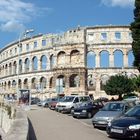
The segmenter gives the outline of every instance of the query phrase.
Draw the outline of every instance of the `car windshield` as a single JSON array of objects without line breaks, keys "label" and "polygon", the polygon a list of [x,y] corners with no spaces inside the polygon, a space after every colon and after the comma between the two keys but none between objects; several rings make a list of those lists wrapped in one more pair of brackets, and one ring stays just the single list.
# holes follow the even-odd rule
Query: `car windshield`
[{"label": "car windshield", "polygon": [[90,101],[90,97],[86,96],[85,97],[83,96],[84,97],[79,97],[80,101],[81,102],[85,102]]},{"label": "car windshield", "polygon": [[140,117],[140,106],[135,106],[135,107],[131,109],[127,112],[125,114],[126,117]]},{"label": "car windshield", "polygon": [[122,111],[124,107],[124,104],[122,103],[108,103],[101,109],[104,111]]},{"label": "car windshield", "polygon": [[57,101],[59,99],[55,98],[52,98],[51,101]]},{"label": "car windshield", "polygon": [[63,100],[63,102],[72,102],[74,98],[75,97],[68,96],[64,98],[66,99]]}]

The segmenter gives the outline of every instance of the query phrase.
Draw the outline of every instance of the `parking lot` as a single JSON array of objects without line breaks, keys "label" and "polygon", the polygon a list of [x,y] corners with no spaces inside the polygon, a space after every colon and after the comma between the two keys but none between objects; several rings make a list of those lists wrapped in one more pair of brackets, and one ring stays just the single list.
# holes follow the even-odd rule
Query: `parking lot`
[{"label": "parking lot", "polygon": [[47,140],[49,139],[54,140],[58,139],[63,140],[73,140],[71,139],[78,140],[94,140],[92,139],[101,140],[107,140],[112,139],[108,137],[105,130],[101,130],[93,128],[93,126],[91,122],[91,119],[77,119],[73,118],[70,114],[64,114],[53,111],[47,108],[38,107],[34,106],[30,111],[27,111],[27,115],[28,115],[30,122],[29,120],[30,125],[29,138],[31,140]]}]

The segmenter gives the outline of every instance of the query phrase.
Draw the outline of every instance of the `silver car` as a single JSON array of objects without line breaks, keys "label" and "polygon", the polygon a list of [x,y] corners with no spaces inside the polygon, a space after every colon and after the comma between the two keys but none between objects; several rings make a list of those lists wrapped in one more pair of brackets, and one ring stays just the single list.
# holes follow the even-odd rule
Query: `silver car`
[{"label": "silver car", "polygon": [[110,102],[106,103],[104,107],[97,112],[93,117],[92,119],[92,123],[94,127],[106,127],[109,122],[116,118],[121,116],[122,115],[129,109],[134,105],[128,102],[122,101],[113,101],[115,102]]}]

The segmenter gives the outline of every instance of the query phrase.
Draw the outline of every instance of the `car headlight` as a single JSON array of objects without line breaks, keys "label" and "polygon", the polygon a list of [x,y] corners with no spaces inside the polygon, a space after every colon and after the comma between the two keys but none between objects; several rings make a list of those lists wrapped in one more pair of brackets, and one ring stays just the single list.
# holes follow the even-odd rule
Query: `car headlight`
[{"label": "car headlight", "polygon": [[109,128],[111,126],[111,122],[109,122],[108,124]]},{"label": "car headlight", "polygon": [[114,119],[113,117],[109,117],[107,120],[108,124],[110,122]]},{"label": "car headlight", "polygon": [[131,130],[136,130],[140,129],[140,124],[136,124],[138,125],[130,125],[129,128]]},{"label": "car headlight", "polygon": [[86,110],[82,110],[83,114],[84,113],[88,112]]}]

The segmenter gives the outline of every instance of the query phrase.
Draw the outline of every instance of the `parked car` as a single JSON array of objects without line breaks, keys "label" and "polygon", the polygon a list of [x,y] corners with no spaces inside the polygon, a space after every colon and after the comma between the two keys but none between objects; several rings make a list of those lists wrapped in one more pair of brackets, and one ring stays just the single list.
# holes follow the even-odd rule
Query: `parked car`
[{"label": "parked car", "polygon": [[11,96],[13,97],[6,97],[4,98],[4,102],[11,103],[17,101],[17,97],[15,96]]},{"label": "parked car", "polygon": [[115,119],[108,124],[107,128],[107,132],[109,136],[119,138],[135,138],[140,139],[140,105],[137,105],[131,109],[127,112],[126,111],[125,115],[119,118]]},{"label": "parked car", "polygon": [[129,103],[130,102],[120,101],[112,101],[114,102],[109,102],[105,104],[105,106],[101,109],[94,115],[92,119],[92,123],[94,127],[106,127],[109,122],[116,118],[121,116],[122,115],[127,111],[134,105]]},{"label": "parked car", "polygon": [[51,100],[51,98],[48,98],[44,100],[37,103],[38,106],[47,107],[48,107],[48,105]]},{"label": "parked car", "polygon": [[92,102],[85,102],[81,104],[80,105],[80,106],[73,109],[72,112],[72,116],[78,118],[83,117],[87,118],[91,118],[99,109],[103,107],[103,103],[100,101],[96,101]]},{"label": "parked car", "polygon": [[124,99],[126,101],[139,101],[139,97],[135,96],[130,96]]},{"label": "parked car", "polygon": [[40,99],[36,97],[31,97],[31,105],[36,104],[41,101],[40,100]]},{"label": "parked car", "polygon": [[55,110],[56,109],[56,105],[58,102],[62,102],[64,99],[64,97],[59,98],[61,97],[56,97],[58,98],[53,98],[49,103],[48,105],[51,110]]},{"label": "parked car", "polygon": [[67,112],[70,113],[74,107],[78,106],[80,103],[84,102],[91,101],[90,97],[86,95],[82,96],[76,96],[78,95],[74,96],[76,95],[73,95],[69,96],[65,96],[64,100],[60,102],[57,103],[56,107],[57,111],[63,112]]}]

